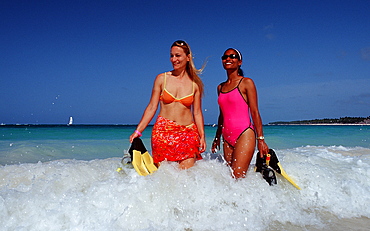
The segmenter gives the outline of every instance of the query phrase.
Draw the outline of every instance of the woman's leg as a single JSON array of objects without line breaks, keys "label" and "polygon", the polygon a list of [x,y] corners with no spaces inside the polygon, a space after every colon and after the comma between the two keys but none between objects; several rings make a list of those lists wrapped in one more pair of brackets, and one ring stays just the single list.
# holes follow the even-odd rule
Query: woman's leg
[{"label": "woman's leg", "polygon": [[223,148],[224,154],[224,158],[228,165],[229,166],[231,166],[232,165],[233,155],[234,148],[228,143],[225,141],[223,141]]},{"label": "woman's leg", "polygon": [[179,161],[179,165],[180,169],[187,169],[193,166],[194,164],[196,159],[194,158],[189,158],[181,161]]},{"label": "woman's leg", "polygon": [[234,177],[236,178],[240,178],[245,177],[246,174],[253,156],[255,149],[256,142],[255,135],[254,131],[251,129],[247,129],[238,139],[233,151],[232,155],[231,168],[233,172]]}]

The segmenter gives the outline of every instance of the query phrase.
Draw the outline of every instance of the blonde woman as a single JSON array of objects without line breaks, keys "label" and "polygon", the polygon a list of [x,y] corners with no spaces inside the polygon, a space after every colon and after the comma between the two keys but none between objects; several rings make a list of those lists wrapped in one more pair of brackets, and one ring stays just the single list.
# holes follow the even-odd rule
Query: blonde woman
[{"label": "blonde woman", "polygon": [[154,162],[157,166],[163,161],[175,161],[179,163],[181,169],[186,169],[192,167],[196,160],[202,159],[200,153],[204,152],[206,148],[203,114],[202,115],[201,103],[204,86],[198,74],[202,71],[196,69],[194,64],[191,49],[185,41],[179,40],[172,44],[170,52],[170,60],[174,70],[157,75],[155,80],[150,101],[144,112],[142,118],[135,131],[130,137],[130,143],[134,138],[139,137],[155,115],[160,104],[160,110],[152,131],[152,154]]}]

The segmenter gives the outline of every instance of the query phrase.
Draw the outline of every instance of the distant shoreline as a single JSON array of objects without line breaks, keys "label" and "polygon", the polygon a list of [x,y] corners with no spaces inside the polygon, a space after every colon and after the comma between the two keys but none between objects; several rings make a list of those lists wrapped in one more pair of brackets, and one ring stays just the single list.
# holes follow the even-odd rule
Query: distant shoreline
[{"label": "distant shoreline", "polygon": [[287,126],[285,125],[294,126],[303,126],[301,125],[310,126],[366,126],[370,125],[370,124],[362,123],[364,124],[350,124],[332,123],[317,123],[313,124],[301,123],[303,124],[295,123],[293,124],[292,122],[291,124],[289,123],[271,124],[270,123],[265,125],[272,126]]},{"label": "distant shoreline", "polygon": [[341,126],[345,125],[349,126],[360,125],[370,125],[370,116],[368,117],[345,117],[330,119],[327,118],[323,119],[306,120],[294,121],[287,122],[283,121],[279,121],[271,123],[268,123],[268,125],[314,125],[318,126],[324,125],[322,126],[335,125]]},{"label": "distant shoreline", "polygon": [[[289,121],[281,121],[273,122],[263,125],[266,126],[277,126],[294,125],[317,126],[363,126],[370,125],[370,116],[368,117],[342,117],[338,119],[317,119],[311,120]],[[97,126],[126,126],[124,127],[131,126],[137,126],[137,124],[68,124],[20,124],[18,123],[14,124],[10,124],[0,123],[0,127],[29,127],[34,126],[57,127],[64,127],[64,126],[68,127]],[[204,123],[205,126],[217,127],[217,124],[213,123]],[[148,126],[153,126],[153,124],[149,124]]]},{"label": "distant shoreline", "polygon": [[[72,125],[60,124],[0,124],[0,128],[3,127],[8,127],[6,128],[15,127],[21,128],[34,127],[69,127],[73,128],[84,127],[135,127],[138,125],[132,124],[76,124]],[[333,123],[307,124],[299,124],[293,123],[295,124],[283,123],[280,124],[276,123],[273,124],[271,123],[267,124],[262,125],[264,126],[369,126],[370,124],[343,124]],[[213,124],[206,124],[203,126],[208,127],[217,127],[217,125]],[[150,124],[149,123],[148,127],[152,127],[154,125]]]}]

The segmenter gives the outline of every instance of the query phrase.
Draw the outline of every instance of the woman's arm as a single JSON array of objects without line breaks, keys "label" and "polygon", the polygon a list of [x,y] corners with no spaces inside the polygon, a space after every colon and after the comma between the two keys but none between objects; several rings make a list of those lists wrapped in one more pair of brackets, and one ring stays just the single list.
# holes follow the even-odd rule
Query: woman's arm
[{"label": "woman's arm", "polygon": [[[218,148],[219,151],[220,149],[220,143],[222,131],[223,123],[223,117],[222,113],[221,108],[219,108],[218,125],[216,132],[215,137],[213,141],[211,149],[212,153],[216,153]],[[221,87],[221,83],[217,88],[217,93],[219,96],[219,94]]]},{"label": "woman's arm", "polygon": [[144,112],[140,122],[137,127],[135,132],[130,136],[130,142],[132,143],[133,139],[140,136],[139,134],[143,132],[150,122],[154,116],[156,112],[158,107],[159,99],[161,92],[161,88],[163,81],[163,74],[159,74],[156,78],[153,86],[150,101]]},{"label": "woman's arm", "polygon": [[223,116],[220,108],[219,113],[218,122],[218,126],[216,132],[215,137],[212,144],[212,148],[211,149],[212,153],[216,153],[218,149],[219,151],[220,149],[220,144],[222,131],[223,123]]},{"label": "woman's arm", "polygon": [[194,121],[198,129],[198,130],[200,137],[200,152],[204,152],[206,149],[206,145],[204,127],[204,120],[202,110],[201,95],[197,86],[196,85],[195,93],[194,93],[193,112]]},{"label": "woman's arm", "polygon": [[245,78],[242,83],[243,83],[242,87],[246,89],[247,102],[249,106],[251,115],[255,128],[258,144],[258,150],[260,151],[261,157],[266,154],[268,153],[269,149],[267,145],[264,140],[262,119],[261,118],[258,107],[258,100],[257,91],[254,83],[252,79],[248,78]]}]

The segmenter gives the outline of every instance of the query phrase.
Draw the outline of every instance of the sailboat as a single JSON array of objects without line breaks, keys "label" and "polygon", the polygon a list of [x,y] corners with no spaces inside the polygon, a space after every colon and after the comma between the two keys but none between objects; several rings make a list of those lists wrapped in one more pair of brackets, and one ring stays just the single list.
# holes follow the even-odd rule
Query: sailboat
[{"label": "sailboat", "polygon": [[67,125],[68,125],[68,126],[73,124],[73,117],[71,115],[69,118],[69,121]]}]

